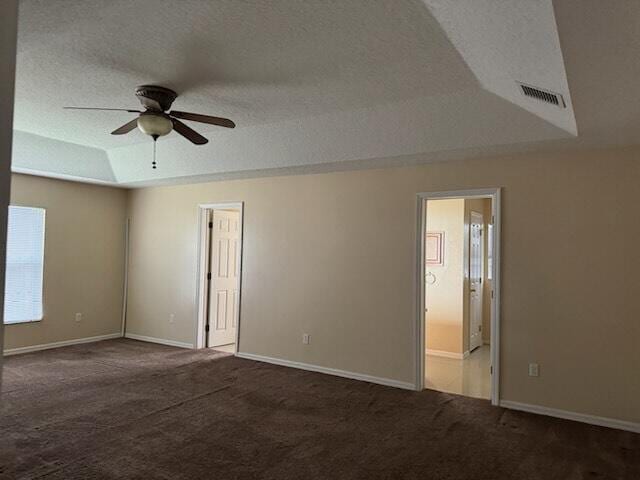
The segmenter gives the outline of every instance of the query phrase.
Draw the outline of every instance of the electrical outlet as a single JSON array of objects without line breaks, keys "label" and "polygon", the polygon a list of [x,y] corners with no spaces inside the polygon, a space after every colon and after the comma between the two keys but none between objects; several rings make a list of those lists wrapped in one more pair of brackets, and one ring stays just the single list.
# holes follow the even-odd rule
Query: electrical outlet
[{"label": "electrical outlet", "polygon": [[169,316],[169,323],[174,323],[175,319],[175,314],[171,313]]},{"label": "electrical outlet", "polygon": [[310,335],[305,333],[304,335],[303,333],[302,340],[303,344],[307,345],[310,344]]},{"label": "electrical outlet", "polygon": [[82,313],[76,313],[75,316],[75,322],[79,323],[80,322],[82,321]]},{"label": "electrical outlet", "polygon": [[539,365],[536,363],[530,363],[529,365],[528,372],[529,376],[534,377],[538,377],[539,375]]}]

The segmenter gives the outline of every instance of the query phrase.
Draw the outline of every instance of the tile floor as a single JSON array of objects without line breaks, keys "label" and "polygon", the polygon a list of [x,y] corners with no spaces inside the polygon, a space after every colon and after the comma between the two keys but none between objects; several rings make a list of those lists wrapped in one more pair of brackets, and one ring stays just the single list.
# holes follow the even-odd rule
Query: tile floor
[{"label": "tile floor", "polygon": [[490,384],[491,380],[490,371],[490,345],[483,345],[472,352],[466,359],[460,360],[430,355],[426,355],[425,367],[426,371],[426,388],[434,390],[463,395],[476,398],[490,399]]}]

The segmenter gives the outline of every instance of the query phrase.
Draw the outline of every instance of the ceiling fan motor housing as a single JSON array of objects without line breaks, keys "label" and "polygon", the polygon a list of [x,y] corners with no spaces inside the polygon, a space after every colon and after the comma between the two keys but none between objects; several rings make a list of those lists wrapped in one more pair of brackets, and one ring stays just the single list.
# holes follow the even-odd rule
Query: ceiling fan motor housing
[{"label": "ceiling fan motor housing", "polygon": [[137,87],[135,93],[142,105],[149,110],[159,111],[163,112],[169,110],[173,102],[178,96],[176,92],[170,89],[164,87],[151,85],[146,85]]}]

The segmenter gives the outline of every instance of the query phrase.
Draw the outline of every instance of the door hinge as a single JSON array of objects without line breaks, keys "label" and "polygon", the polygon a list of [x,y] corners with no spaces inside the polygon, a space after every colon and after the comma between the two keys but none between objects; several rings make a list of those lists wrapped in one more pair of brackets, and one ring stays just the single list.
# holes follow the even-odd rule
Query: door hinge
[{"label": "door hinge", "polygon": [[211,280],[212,279],[212,275],[210,271],[208,274],[207,272],[207,280]]},{"label": "door hinge", "polygon": [[211,325],[207,324],[205,326],[205,332],[209,332],[210,328],[210,326]]},{"label": "door hinge", "polygon": [[495,291],[491,290],[491,297],[493,300],[494,296],[494,292]]},{"label": "door hinge", "polygon": [[213,223],[211,220],[208,224],[208,228],[211,229],[213,228]]},{"label": "door hinge", "polygon": [[493,366],[490,366],[490,374],[493,374]]}]

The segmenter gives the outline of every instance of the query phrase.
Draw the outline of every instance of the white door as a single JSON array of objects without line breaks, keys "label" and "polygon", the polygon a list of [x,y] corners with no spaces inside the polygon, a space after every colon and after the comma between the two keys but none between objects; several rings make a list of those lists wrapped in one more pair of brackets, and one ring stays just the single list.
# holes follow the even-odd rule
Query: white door
[{"label": "white door", "polygon": [[470,238],[469,261],[469,293],[470,351],[482,345],[483,282],[482,284],[484,255],[483,240],[483,228],[484,222],[482,214],[474,211],[470,211]]},{"label": "white door", "polygon": [[207,347],[213,347],[235,343],[239,311],[239,297],[240,238],[240,215],[239,211],[223,210],[214,210],[210,226],[211,230],[210,265],[209,311]]}]

